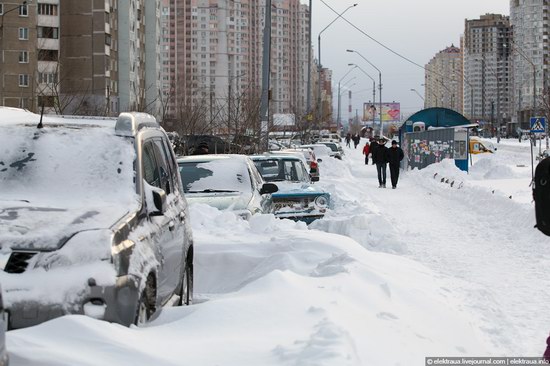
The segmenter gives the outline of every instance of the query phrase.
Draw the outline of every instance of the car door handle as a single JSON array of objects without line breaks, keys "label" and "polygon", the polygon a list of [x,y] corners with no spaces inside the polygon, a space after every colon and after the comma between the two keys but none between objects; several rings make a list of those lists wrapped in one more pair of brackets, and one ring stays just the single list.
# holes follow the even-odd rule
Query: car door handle
[{"label": "car door handle", "polygon": [[169,230],[172,231],[176,228],[175,227],[174,221],[170,221],[168,227],[169,225]]}]

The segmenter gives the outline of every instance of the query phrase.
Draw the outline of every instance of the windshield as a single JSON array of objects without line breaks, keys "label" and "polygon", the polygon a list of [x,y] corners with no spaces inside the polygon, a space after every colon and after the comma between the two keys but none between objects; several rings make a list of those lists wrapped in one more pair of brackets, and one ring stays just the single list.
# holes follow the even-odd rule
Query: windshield
[{"label": "windshield", "polygon": [[33,126],[12,125],[0,127],[0,201],[53,202],[58,206],[62,200],[67,205],[81,205],[83,201],[90,201],[96,204],[99,200],[107,203],[135,201],[136,195],[133,164],[135,155],[132,140],[116,136],[109,129],[96,127],[88,128],[46,127],[40,130]]},{"label": "windshield", "polygon": [[274,159],[269,159],[265,160],[256,160],[254,163],[265,181],[270,182],[284,181],[303,182],[309,182],[309,177],[307,172],[304,167],[302,162],[298,160]]},{"label": "windshield", "polygon": [[192,193],[233,192],[251,192],[252,188],[252,184],[246,164],[238,160],[230,159],[221,159],[208,162],[178,162],[185,193]]}]

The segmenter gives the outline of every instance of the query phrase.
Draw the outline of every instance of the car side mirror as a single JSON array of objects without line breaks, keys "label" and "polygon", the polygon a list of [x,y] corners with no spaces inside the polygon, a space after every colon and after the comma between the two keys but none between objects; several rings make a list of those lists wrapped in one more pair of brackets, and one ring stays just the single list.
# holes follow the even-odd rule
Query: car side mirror
[{"label": "car side mirror", "polygon": [[145,190],[148,214],[152,216],[163,216],[167,208],[166,197],[166,192],[162,189],[148,185],[147,185]]},{"label": "car side mirror", "polygon": [[272,183],[264,183],[260,191],[260,193],[261,195],[274,193],[278,191],[279,190],[277,185]]},{"label": "car side mirror", "polygon": [[323,160],[321,159],[317,159],[318,164],[319,163],[322,163]]}]

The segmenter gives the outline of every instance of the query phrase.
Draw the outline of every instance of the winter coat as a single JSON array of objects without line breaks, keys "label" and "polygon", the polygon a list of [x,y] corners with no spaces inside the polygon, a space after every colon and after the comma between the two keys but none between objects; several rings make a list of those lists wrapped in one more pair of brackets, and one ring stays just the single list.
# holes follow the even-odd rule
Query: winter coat
[{"label": "winter coat", "polygon": [[363,154],[367,156],[369,155],[370,150],[370,146],[367,144],[366,143],[363,149]]},{"label": "winter coat", "polygon": [[403,150],[399,147],[391,147],[387,149],[386,150],[386,159],[389,164],[395,166],[399,165],[400,161],[404,158],[404,154]]},{"label": "winter coat", "polygon": [[372,158],[375,164],[382,164],[387,163],[386,156],[386,151],[388,148],[383,145],[378,144],[374,150],[372,152]]},{"label": "winter coat", "polygon": [[550,336],[549,336],[546,342],[547,343],[547,347],[545,351],[543,356],[544,360],[549,361],[550,361]]}]

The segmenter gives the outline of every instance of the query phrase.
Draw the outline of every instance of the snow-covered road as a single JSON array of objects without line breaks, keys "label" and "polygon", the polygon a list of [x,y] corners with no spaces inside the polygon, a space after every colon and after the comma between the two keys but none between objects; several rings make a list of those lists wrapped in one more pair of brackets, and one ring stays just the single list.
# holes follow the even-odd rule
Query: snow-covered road
[{"label": "snow-covered road", "polygon": [[[462,299],[462,306],[472,314],[478,332],[489,340],[500,354],[515,355],[536,355],[540,353],[542,341],[550,329],[550,313],[544,310],[550,302],[550,276],[548,272],[550,261],[550,240],[534,230],[534,211],[531,203],[524,203],[530,195],[529,187],[531,170],[528,145],[505,140],[495,155],[480,155],[475,157],[470,177],[455,170],[452,164],[439,164],[422,171],[404,173],[397,190],[377,189],[376,166],[364,166],[360,150],[349,150],[347,158],[357,165],[352,170],[355,177],[364,184],[359,185],[364,208],[374,205],[378,213],[391,225],[391,236],[402,241],[397,247],[404,248],[403,254],[426,265],[442,276],[447,288]],[[440,181],[442,177],[457,181],[453,187]],[[464,182],[462,188],[457,189],[459,182]]]},{"label": "snow-covered road", "polygon": [[[79,316],[63,317],[33,328],[8,332],[8,345],[13,365],[294,365],[423,365],[425,356],[536,356],[542,353],[550,325],[550,314],[545,310],[550,299],[549,252],[550,241],[534,229],[534,212],[529,199],[530,157],[526,144],[500,143],[498,154],[475,158],[471,174],[466,176],[446,162],[418,171],[403,173],[397,190],[378,188],[375,166],[365,166],[360,148],[346,150],[346,159],[325,161],[321,165],[322,180],[318,184],[331,192],[335,206],[328,216],[310,226],[264,215],[256,216],[248,223],[232,214],[201,205],[192,206],[191,213],[196,245],[196,304],[190,307],[164,309],[160,317],[144,328],[127,328]],[[441,181],[441,176],[454,182],[453,187]]]}]

